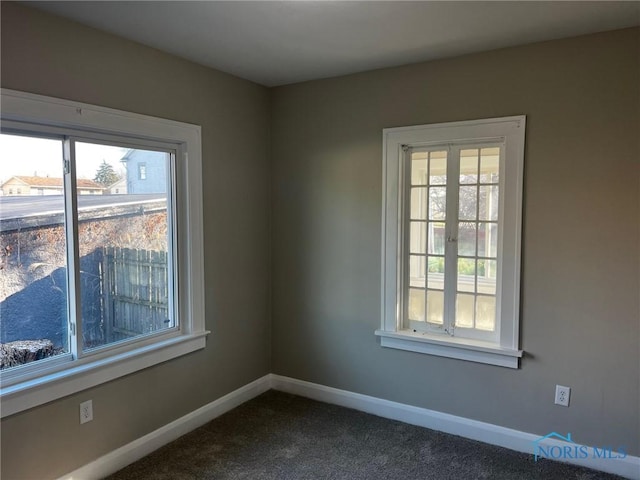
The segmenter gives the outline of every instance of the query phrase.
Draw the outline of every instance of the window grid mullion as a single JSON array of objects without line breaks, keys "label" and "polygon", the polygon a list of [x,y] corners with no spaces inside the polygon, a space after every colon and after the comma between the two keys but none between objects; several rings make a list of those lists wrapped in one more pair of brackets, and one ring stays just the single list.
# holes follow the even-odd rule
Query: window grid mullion
[{"label": "window grid mullion", "polygon": [[65,137],[63,145],[64,167],[65,224],[67,251],[67,282],[68,308],[70,351],[74,358],[80,358],[82,354],[82,347],[81,343],[83,326],[81,320],[80,261],[79,247],[77,193],[75,140],[69,137]]},{"label": "window grid mullion", "polygon": [[450,335],[454,335],[455,317],[455,307],[457,276],[458,214],[458,188],[460,152],[460,147],[449,147],[447,157],[447,175],[445,237],[446,235],[445,252],[444,294],[444,331]]},{"label": "window grid mullion", "polygon": [[398,321],[400,329],[409,328],[410,324],[409,317],[410,267],[409,269],[410,257],[410,234],[411,216],[410,212],[411,190],[411,174],[412,166],[411,162],[412,148],[408,146],[402,146],[403,156],[401,164],[402,166],[400,180],[400,192],[403,192],[404,197],[400,204],[400,218],[403,219],[401,227],[401,232],[405,232],[402,236],[402,247],[403,251],[401,257],[401,276],[400,289],[402,301],[401,308],[401,315]]},{"label": "window grid mullion", "polygon": [[472,321],[472,328],[475,329],[476,327],[477,296],[478,292],[478,272],[479,236],[480,234],[479,229],[480,215],[479,217],[480,209],[480,186],[481,172],[480,168],[481,158],[481,149],[477,149],[476,182],[475,220],[474,261],[474,287],[473,298]]},{"label": "window grid mullion", "polygon": [[429,260],[429,246],[430,224],[430,219],[431,201],[430,196],[431,182],[430,178],[431,166],[431,153],[430,150],[427,154],[426,186],[426,207],[425,216],[426,220],[425,229],[425,241],[424,250],[425,254],[424,258],[425,264],[425,274],[424,297],[424,317],[425,325],[429,326],[428,317],[428,297],[429,275],[428,258]]}]

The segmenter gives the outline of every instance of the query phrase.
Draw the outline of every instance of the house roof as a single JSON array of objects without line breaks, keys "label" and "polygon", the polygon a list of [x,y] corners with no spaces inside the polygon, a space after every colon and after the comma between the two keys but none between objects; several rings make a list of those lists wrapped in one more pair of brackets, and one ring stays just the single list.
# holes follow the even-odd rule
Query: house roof
[{"label": "house roof", "polygon": [[[62,188],[63,184],[63,178],[30,176],[14,176],[1,185],[3,186],[11,180],[16,179],[26,185],[34,187],[49,187]],[[96,189],[100,190],[104,188],[93,180],[85,179],[77,179],[77,187],[87,189]]]},{"label": "house roof", "polygon": [[107,186],[107,188],[111,188],[122,185],[126,185],[127,184],[127,180],[126,177],[123,177],[118,180]]}]

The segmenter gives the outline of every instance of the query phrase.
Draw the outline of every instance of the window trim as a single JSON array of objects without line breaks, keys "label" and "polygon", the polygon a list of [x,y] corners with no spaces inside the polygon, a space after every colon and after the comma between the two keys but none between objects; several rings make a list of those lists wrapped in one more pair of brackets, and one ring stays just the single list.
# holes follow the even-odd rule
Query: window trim
[{"label": "window trim", "polygon": [[[519,348],[519,314],[523,171],[526,116],[517,116],[383,129],[383,166],[382,233],[381,326],[375,333],[381,340],[381,346],[513,368],[518,368],[523,352]],[[402,231],[405,214],[402,198],[404,191],[403,146],[422,147],[467,143],[475,141],[481,142],[496,141],[503,143],[505,153],[504,174],[501,166],[501,175],[506,179],[500,197],[502,234],[499,249],[501,257],[501,280],[497,286],[500,293],[500,302],[496,309],[500,312],[499,341],[491,342],[402,329],[401,311],[403,290],[402,266],[403,258]]]},{"label": "window trim", "polygon": [[[189,353],[204,348],[209,331],[205,330],[202,188],[201,127],[194,125],[87,104],[6,89],[0,89],[2,123],[14,126],[18,124],[41,126],[43,130],[61,128],[103,134],[175,144],[180,146],[176,163],[176,173],[177,277],[177,294],[179,298],[179,330],[161,338],[146,337],[128,348],[114,349],[112,353],[84,357],[71,361],[55,357],[24,366],[24,376],[0,373],[0,398],[2,402],[1,418],[5,417]],[[42,374],[34,377],[34,370]],[[70,354],[60,356],[72,358]]]}]

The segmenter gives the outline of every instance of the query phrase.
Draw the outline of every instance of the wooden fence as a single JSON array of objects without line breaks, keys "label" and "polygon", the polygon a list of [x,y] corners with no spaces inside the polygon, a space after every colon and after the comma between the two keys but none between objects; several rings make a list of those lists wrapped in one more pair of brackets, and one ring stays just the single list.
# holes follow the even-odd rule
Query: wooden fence
[{"label": "wooden fence", "polygon": [[172,326],[168,313],[168,252],[114,247],[104,247],[103,252],[102,272],[103,324],[106,344],[139,335],[155,332]]}]

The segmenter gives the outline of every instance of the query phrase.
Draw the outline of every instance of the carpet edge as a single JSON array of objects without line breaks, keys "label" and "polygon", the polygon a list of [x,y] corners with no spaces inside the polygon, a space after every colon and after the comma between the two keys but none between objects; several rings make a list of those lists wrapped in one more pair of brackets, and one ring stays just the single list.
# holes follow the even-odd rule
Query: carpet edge
[{"label": "carpet edge", "polygon": [[[447,433],[520,452],[533,454],[533,441],[540,439],[537,435],[492,424],[348,391],[274,374],[268,374],[219,398],[181,417],[59,478],[58,480],[90,480],[103,478],[123,468],[187,433],[207,423],[215,418],[271,389],[361,411],[382,417]],[[559,461],[618,475],[635,480],[640,480],[640,457],[627,456],[617,460],[598,458],[576,459],[554,459]],[[544,444],[550,447],[566,447],[572,444],[556,439],[545,439]]]},{"label": "carpet edge", "polygon": [[[541,439],[538,435],[466,418],[378,398],[279,375],[271,374],[271,388],[277,390],[332,404],[350,408],[382,417],[443,432],[524,453],[534,454],[534,442]],[[627,455],[623,458],[554,458],[554,461],[559,461],[617,475],[634,480],[640,480],[640,457]],[[553,438],[543,439],[541,445],[550,448],[572,448],[575,444]],[[593,449],[590,445],[585,447]]]},{"label": "carpet edge", "polygon": [[100,479],[112,474],[193,430],[209,422],[217,417],[271,389],[271,374],[266,375],[215,400],[129,443],[124,445],[69,473],[62,476],[57,480],[89,480]]}]

